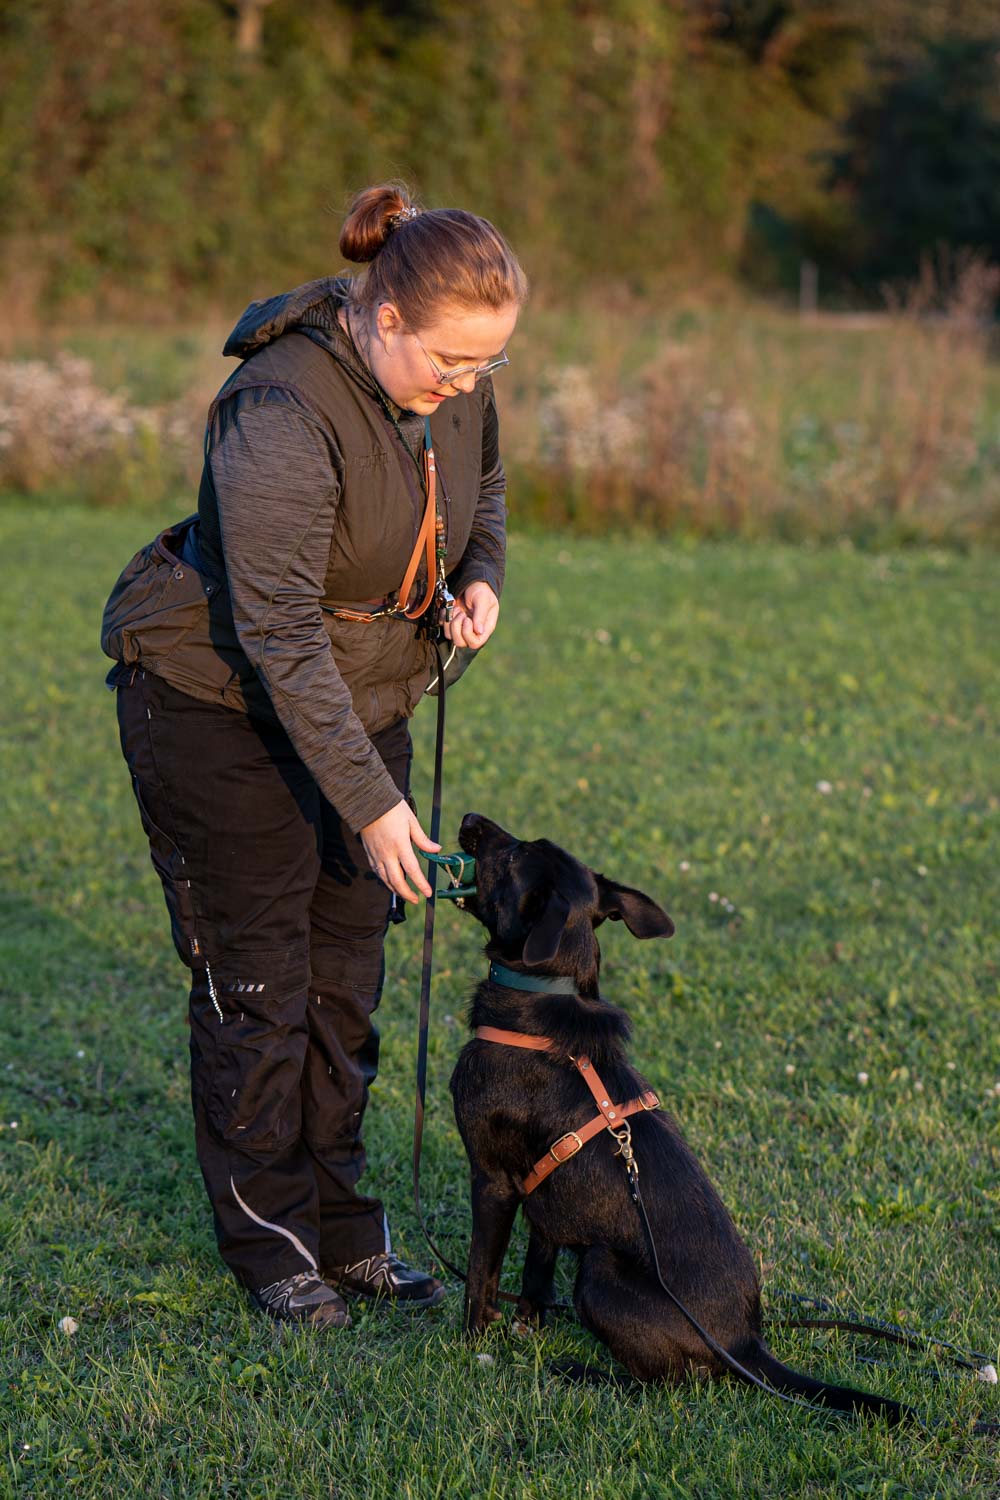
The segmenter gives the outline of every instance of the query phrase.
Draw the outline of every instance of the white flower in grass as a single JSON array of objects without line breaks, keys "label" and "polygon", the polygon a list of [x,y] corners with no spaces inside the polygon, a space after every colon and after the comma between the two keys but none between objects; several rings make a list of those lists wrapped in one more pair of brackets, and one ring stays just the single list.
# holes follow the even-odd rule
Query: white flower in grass
[{"label": "white flower in grass", "polygon": [[786,1075],[790,1075],[794,1074],[796,1069],[795,1064],[791,1063],[787,1063],[785,1066],[785,1071]]},{"label": "white flower in grass", "polygon": [[824,795],[828,795],[832,793],[833,789],[832,783],[827,780],[821,780],[816,783],[816,790]]},{"label": "white flower in grass", "polygon": [[85,1057],[85,1049],[78,1049],[76,1052],[76,1058],[81,1059]]},{"label": "white flower in grass", "polygon": [[611,643],[612,638],[610,632],[604,628],[598,628],[594,633],[594,637],[597,642],[603,645],[607,645]]},{"label": "white flower in grass", "polygon": [[683,873],[689,872],[691,867],[690,862],[686,860],[682,860],[679,864],[679,870]]},{"label": "white flower in grass", "polygon": [[79,1325],[77,1321],[70,1316],[64,1316],[60,1321],[58,1326],[60,1331],[67,1335],[73,1335],[78,1331]]},{"label": "white flower in grass", "polygon": [[926,877],[928,873],[927,867],[921,864],[916,867],[916,872],[920,878]]},{"label": "white flower in grass", "polygon": [[957,1063],[954,1061],[948,1061],[946,1064],[946,1068],[951,1071],[955,1071],[957,1067]]},{"label": "white flower in grass", "polygon": [[857,1076],[857,1083],[863,1087],[868,1085],[869,1080],[869,1074],[865,1071],[859,1071],[856,1076]]},{"label": "white flower in grass", "polygon": [[913,1084],[913,1088],[915,1092],[923,1092],[924,1088],[924,1083],[920,1080],[915,1080]]},{"label": "white flower in grass", "polygon": [[11,1120],[10,1123],[10,1128],[15,1131],[18,1127],[19,1123],[17,1120]]},{"label": "white flower in grass", "polygon": [[709,902],[714,904],[718,902],[719,898],[718,893],[713,891],[709,893],[708,898]]}]

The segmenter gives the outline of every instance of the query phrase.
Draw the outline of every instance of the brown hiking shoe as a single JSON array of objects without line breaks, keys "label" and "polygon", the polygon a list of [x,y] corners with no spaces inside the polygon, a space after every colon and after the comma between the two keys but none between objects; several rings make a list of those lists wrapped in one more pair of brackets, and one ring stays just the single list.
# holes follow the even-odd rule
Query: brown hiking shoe
[{"label": "brown hiking shoe", "polygon": [[350,1327],[351,1319],[343,1298],[316,1273],[302,1272],[258,1289],[249,1288],[251,1296],[258,1306],[276,1321],[309,1324],[322,1329]]}]

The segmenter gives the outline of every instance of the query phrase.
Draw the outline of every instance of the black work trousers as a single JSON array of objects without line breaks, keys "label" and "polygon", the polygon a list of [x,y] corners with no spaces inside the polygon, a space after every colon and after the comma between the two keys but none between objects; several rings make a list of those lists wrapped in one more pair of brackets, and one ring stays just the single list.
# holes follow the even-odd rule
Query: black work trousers
[{"label": "black work trousers", "polygon": [[[360,1133],[370,1085],[376,1076],[380,1038],[372,1021],[384,980],[383,946],[392,895],[370,870],[361,843],[322,795],[281,727],[188,696],[147,671],[124,672],[117,693],[121,740],[155,867],[163,883],[175,945],[190,970],[191,1082],[197,1154],[209,1195],[221,1257],[245,1285],[261,1287],[300,1271],[352,1263],[390,1247],[383,1204],[357,1190],[366,1159]],[[372,739],[403,797],[408,796],[412,748],[406,720],[398,720]]]}]

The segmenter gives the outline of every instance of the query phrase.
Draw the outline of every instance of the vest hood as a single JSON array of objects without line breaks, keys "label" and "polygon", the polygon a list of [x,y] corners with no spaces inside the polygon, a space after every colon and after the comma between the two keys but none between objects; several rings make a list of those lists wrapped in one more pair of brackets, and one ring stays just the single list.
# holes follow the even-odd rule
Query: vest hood
[{"label": "vest hood", "polygon": [[272,341],[289,332],[300,331],[314,337],[319,335],[318,342],[343,339],[336,313],[345,301],[350,276],[321,278],[304,284],[290,291],[249,304],[226,341],[222,354],[245,359]]}]

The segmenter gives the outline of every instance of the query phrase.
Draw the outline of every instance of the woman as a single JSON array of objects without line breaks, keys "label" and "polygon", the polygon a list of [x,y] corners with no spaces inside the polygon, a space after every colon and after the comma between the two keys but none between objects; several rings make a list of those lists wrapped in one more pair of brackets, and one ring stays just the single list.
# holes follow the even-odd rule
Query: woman
[{"label": "woman", "polygon": [[339,243],[345,259],[371,263],[363,276],[322,279],[248,308],[224,348],[243,360],[210,406],[198,514],[162,535],[126,567],[107,605],[102,646],[114,659],[121,741],[181,958],[191,969],[191,1062],[196,1144],[223,1260],[273,1318],[336,1328],[350,1323],[344,1295],[383,1296],[410,1307],[435,1305],[444,1287],[394,1256],[382,1203],[357,1189],[365,1161],[360,1130],[379,1051],[371,1016],[381,998],[386,923],[430,891],[413,849],[435,850],[409,805],[409,717],[435,676],[437,659],[424,622],[450,612],[444,631],[454,645],[478,650],[496,627],[504,565],[504,481],[490,372],[501,365],[528,287],[513,252],[490,223],[462,210],[418,210],[398,184],[368,188],[352,202]]}]

